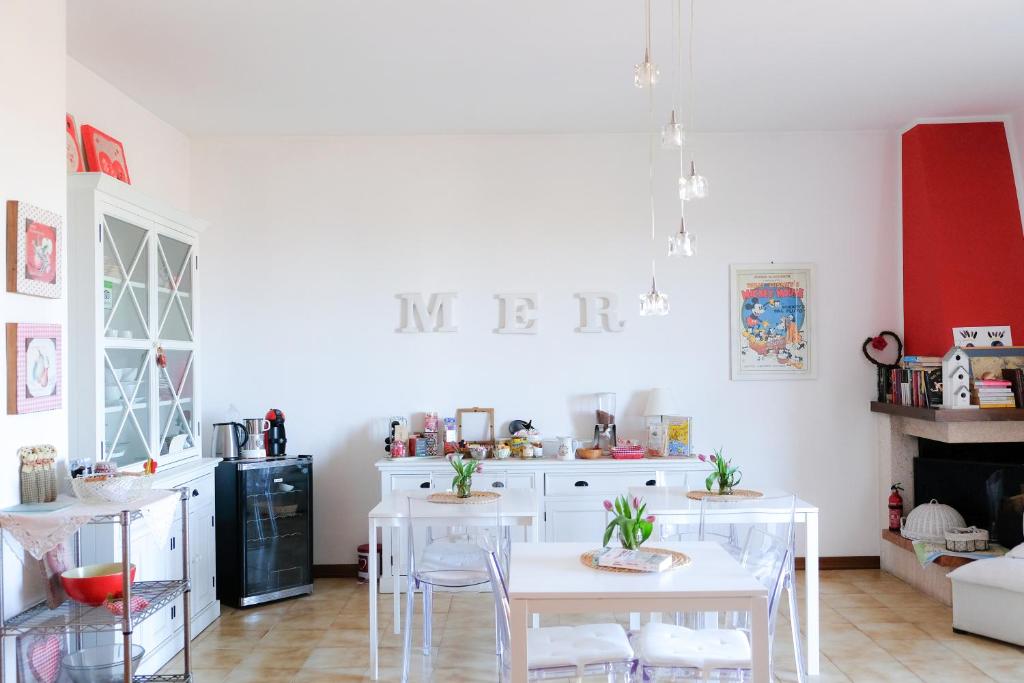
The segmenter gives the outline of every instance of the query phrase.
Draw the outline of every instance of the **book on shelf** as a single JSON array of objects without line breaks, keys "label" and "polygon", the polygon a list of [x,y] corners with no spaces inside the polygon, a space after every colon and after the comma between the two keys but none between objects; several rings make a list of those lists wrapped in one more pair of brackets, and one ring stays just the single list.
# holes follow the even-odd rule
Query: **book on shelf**
[{"label": "book on shelf", "polygon": [[628,569],[637,571],[652,572],[661,572],[671,567],[673,560],[672,556],[640,550],[629,550],[621,548],[604,548],[596,553],[594,557],[599,566]]},{"label": "book on shelf", "polygon": [[878,392],[881,401],[897,405],[938,408],[942,403],[942,378],[941,367],[888,367],[879,369]]},{"label": "book on shelf", "polygon": [[1003,369],[1002,374],[1003,378],[1008,381],[1015,400],[1015,407],[1020,408],[1024,408],[1024,369]]}]

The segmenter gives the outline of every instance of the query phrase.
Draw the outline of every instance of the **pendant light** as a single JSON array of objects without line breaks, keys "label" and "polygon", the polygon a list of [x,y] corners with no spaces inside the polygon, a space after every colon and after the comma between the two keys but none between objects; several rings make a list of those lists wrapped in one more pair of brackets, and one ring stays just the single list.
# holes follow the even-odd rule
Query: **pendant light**
[{"label": "pendant light", "polygon": [[680,228],[677,233],[669,237],[669,256],[674,256],[688,257],[696,255],[696,237],[686,229],[685,215],[680,218]]},{"label": "pendant light", "polygon": [[669,150],[681,150],[685,143],[685,134],[682,124],[677,121],[676,112],[675,107],[671,112],[669,120],[662,129],[661,135],[662,147]]},{"label": "pendant light", "polygon": [[660,75],[660,72],[656,64],[651,61],[651,9],[650,4],[651,0],[645,0],[645,22],[644,26],[645,46],[644,57],[642,62],[634,66],[634,85],[638,88],[652,88],[657,82]]},{"label": "pendant light", "polygon": [[[656,246],[655,197],[655,157],[655,146],[654,137],[655,133],[654,104],[653,88],[648,88],[649,121],[648,136],[649,188],[650,214],[650,235],[652,247]],[[651,290],[640,296],[640,316],[663,316],[668,314],[670,306],[667,295],[658,290],[656,280],[656,263],[652,255],[652,267]],[[651,45],[651,11],[650,0],[645,0],[645,62],[649,57]]]},{"label": "pendant light", "polygon": [[663,126],[661,135],[662,147],[668,150],[682,150],[685,144],[685,133],[680,119],[682,114],[682,97],[681,78],[683,62],[682,57],[680,6],[681,0],[677,0],[673,7],[673,18],[676,24],[677,40],[677,79],[674,95],[673,107],[670,113],[669,121]]},{"label": "pendant light", "polygon": [[[709,190],[708,179],[696,172],[692,151],[691,150],[689,174],[685,176],[682,172],[682,153],[680,158],[681,164],[681,171],[679,181],[679,198],[684,201],[707,198]],[[694,75],[694,10],[695,0],[690,0],[690,15],[688,53],[689,80],[688,115],[687,127],[692,131],[694,123],[696,90]],[[682,35],[681,26],[677,26],[680,45],[680,54]]]}]

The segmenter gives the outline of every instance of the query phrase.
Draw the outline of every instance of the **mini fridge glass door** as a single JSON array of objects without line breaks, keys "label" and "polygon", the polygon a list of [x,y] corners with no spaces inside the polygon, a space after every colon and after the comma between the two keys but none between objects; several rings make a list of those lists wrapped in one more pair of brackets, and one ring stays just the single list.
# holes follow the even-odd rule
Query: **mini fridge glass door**
[{"label": "mini fridge glass door", "polygon": [[308,466],[299,464],[282,465],[240,470],[241,488],[244,493],[245,545],[245,570],[243,595],[247,597],[276,592],[311,584],[310,537],[310,478]]}]

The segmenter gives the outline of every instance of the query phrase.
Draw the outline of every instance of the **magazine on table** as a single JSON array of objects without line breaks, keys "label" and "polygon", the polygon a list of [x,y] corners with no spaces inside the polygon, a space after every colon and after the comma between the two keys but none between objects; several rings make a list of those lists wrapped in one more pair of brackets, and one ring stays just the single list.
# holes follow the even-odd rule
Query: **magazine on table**
[{"label": "magazine on table", "polygon": [[604,548],[593,556],[598,566],[628,569],[636,571],[651,572],[659,572],[664,571],[671,567],[673,560],[672,556],[640,550],[629,550],[621,548]]}]

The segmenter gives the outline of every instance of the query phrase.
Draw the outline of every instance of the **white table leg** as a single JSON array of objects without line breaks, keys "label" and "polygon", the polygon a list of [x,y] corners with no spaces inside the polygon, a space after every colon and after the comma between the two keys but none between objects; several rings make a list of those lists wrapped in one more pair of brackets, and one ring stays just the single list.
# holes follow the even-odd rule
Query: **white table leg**
[{"label": "white table leg", "polygon": [[819,646],[820,636],[819,579],[818,513],[808,513],[806,517],[805,530],[806,537],[805,542],[806,546],[805,573],[807,613],[807,673],[812,676],[819,676],[820,668]]},{"label": "white table leg", "polygon": [[751,605],[752,669],[754,683],[769,683],[769,646],[768,605],[766,597],[753,598]]},{"label": "white table leg", "polygon": [[629,630],[634,631],[638,630],[641,625],[641,617],[640,613],[631,612],[629,615]]},{"label": "white table leg", "polygon": [[378,630],[377,625],[378,607],[377,603],[378,581],[378,565],[376,547],[376,527],[374,522],[371,518],[368,527],[369,548],[368,559],[369,587],[369,618],[370,676],[371,680],[376,680],[379,674],[378,667]]},{"label": "white table leg", "polygon": [[527,683],[527,612],[528,606],[526,601],[512,599],[510,603],[510,653],[511,683]]},{"label": "white table leg", "polygon": [[401,634],[401,583],[400,578],[401,556],[401,527],[393,527],[391,530],[392,563],[391,570],[393,593],[393,634]]}]

